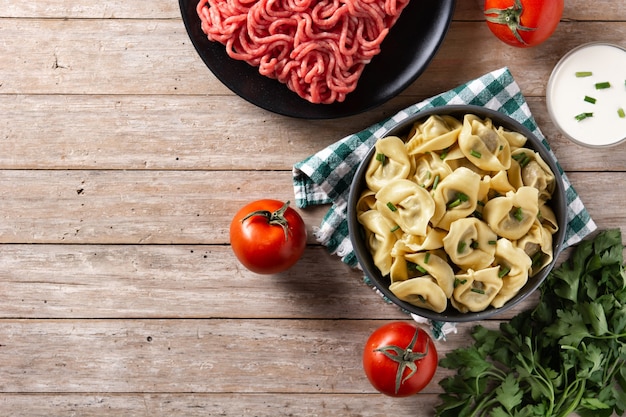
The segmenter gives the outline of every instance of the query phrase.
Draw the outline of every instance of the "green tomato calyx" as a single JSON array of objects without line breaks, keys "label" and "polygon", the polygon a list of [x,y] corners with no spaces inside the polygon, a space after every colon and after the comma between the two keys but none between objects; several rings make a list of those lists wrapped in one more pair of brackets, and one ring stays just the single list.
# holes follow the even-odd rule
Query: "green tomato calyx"
[{"label": "green tomato calyx", "polygon": [[533,31],[537,29],[521,25],[521,17],[524,11],[523,5],[521,4],[521,0],[515,0],[514,5],[504,9],[494,8],[488,9],[484,11],[485,16],[487,21],[492,23],[506,25],[518,41],[524,45],[527,45],[527,42],[523,40],[520,34],[520,31]]},{"label": "green tomato calyx", "polygon": [[[395,393],[397,394],[402,384],[413,376],[418,370],[416,362],[428,355],[428,344],[426,344],[425,352],[414,352],[413,350],[417,341],[419,333],[419,329],[417,328],[409,344],[405,349],[394,345],[384,346],[376,349],[373,351],[383,353],[386,357],[395,362],[398,363],[398,369],[396,373],[395,388]],[[410,372],[404,379],[402,377],[406,368],[410,368]]]},{"label": "green tomato calyx", "polygon": [[287,220],[284,215],[289,206],[290,201],[286,201],[281,208],[273,212],[266,210],[258,210],[250,213],[244,217],[241,221],[243,223],[248,219],[255,216],[260,216],[264,217],[269,225],[274,225],[281,226],[283,229],[285,237],[285,241],[287,241],[289,236],[289,224]]}]

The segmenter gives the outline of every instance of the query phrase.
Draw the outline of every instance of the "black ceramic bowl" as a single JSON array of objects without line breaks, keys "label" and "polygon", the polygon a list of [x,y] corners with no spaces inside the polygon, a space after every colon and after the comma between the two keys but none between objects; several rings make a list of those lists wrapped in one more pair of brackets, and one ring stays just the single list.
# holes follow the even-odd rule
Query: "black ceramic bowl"
[{"label": "black ceramic bowl", "polygon": [[412,305],[397,298],[389,289],[390,281],[389,276],[383,276],[374,263],[364,238],[364,231],[356,216],[356,205],[362,192],[366,188],[365,175],[370,161],[374,156],[375,148],[370,150],[357,170],[350,190],[348,206],[348,222],[351,241],[358,260],[364,272],[380,292],[395,304],[408,312],[434,320],[453,322],[465,322],[484,319],[509,309],[523,300],[538,288],[553,267],[562,248],[566,227],[566,200],[565,189],[560,172],[553,158],[547,149],[531,131],[513,119],[500,112],[477,106],[461,105],[451,105],[425,110],[414,115],[387,132],[381,137],[393,135],[404,137],[415,122],[426,120],[430,115],[452,115],[462,121],[465,114],[474,114],[481,118],[490,118],[495,126],[501,126],[510,131],[518,132],[526,136],[528,140],[525,146],[538,152],[556,176],[556,186],[550,204],[556,216],[559,229],[553,236],[553,261],[529,280],[519,293],[499,308],[488,307],[485,311],[461,313],[448,303],[448,308],[444,312],[439,313]]}]

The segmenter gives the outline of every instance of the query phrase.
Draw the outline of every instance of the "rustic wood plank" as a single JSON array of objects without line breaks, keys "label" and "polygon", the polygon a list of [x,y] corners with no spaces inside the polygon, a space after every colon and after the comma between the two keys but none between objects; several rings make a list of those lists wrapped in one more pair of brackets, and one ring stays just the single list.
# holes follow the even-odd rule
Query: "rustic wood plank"
[{"label": "rustic wood plank", "polygon": [[[268,276],[251,273],[238,263],[228,246],[145,245],[43,245],[36,248],[26,245],[1,245],[0,282],[5,296],[0,299],[1,317],[54,318],[88,317],[93,318],[298,318],[304,319],[321,318],[407,318],[396,308],[387,308],[387,303],[363,282],[363,274],[348,267],[321,247],[309,247],[298,264],[285,273]],[[310,277],[309,271],[315,271],[315,277]]]},{"label": "rustic wood plank", "polygon": [[[0,107],[3,150],[0,154],[0,169],[110,169],[187,170],[289,170],[292,165],[349,134],[359,131],[418,101],[417,97],[405,96],[392,100],[380,108],[364,114],[335,120],[310,121],[286,118],[263,111],[234,96],[164,96],[0,95]],[[540,128],[551,144],[564,169],[578,171],[624,170],[626,166],[621,147],[610,153],[603,149],[590,149],[575,145],[558,132],[548,116],[544,98],[529,97],[528,102]],[[237,116],[246,113],[245,120]]]},{"label": "rustic wood plank", "polygon": [[183,393],[179,394],[120,394],[95,393],[87,394],[3,394],[0,400],[0,413],[17,417],[39,417],[47,415],[61,416],[78,415],[82,417],[127,417],[131,415],[159,415],[171,417],[202,417],[211,416],[234,417],[270,417],[287,416],[310,417],[334,417],[338,416],[351,417],[363,416],[376,417],[388,417],[391,409],[397,415],[409,415],[415,417],[432,417],[432,409],[438,402],[438,397],[433,394],[423,394],[408,398],[392,398],[377,394],[324,394],[316,395],[291,393],[253,394],[238,393],[226,394]]},{"label": "rustic wood plank", "polygon": [[[118,0],[103,2],[91,2],[84,0],[77,1],[69,0],[58,0],[54,2],[28,2],[17,4],[10,0],[0,0],[0,17],[31,18],[56,18],[121,19],[175,19],[181,16],[177,1],[163,0],[157,0],[147,3]],[[577,0],[568,0],[565,4],[562,20],[626,20],[626,12],[619,2],[611,0],[602,0],[591,3],[587,1]],[[485,0],[457,0],[454,18],[456,20],[484,20],[481,11]]]},{"label": "rustic wood plank", "polygon": [[360,130],[390,115],[395,109],[390,105],[362,116],[349,117],[341,120],[313,121],[290,119],[266,112],[234,96],[148,96],[34,95],[0,95],[0,111],[4,116],[0,121],[4,151],[0,153],[0,167],[6,169],[37,169],[48,168],[71,169],[145,169],[192,170],[290,169],[291,165],[349,134]]},{"label": "rustic wood plank", "polygon": [[[8,19],[0,28],[0,38],[4,39],[5,57],[0,63],[0,73],[4,74],[0,90],[2,94],[145,94],[233,94],[207,70],[194,49],[180,20],[147,20],[91,19],[86,20],[40,19]],[[538,96],[545,95],[545,86],[551,70],[561,56],[573,47],[595,38],[620,44],[626,36],[626,21],[606,22],[563,22],[551,38],[539,47],[522,49],[507,46],[494,37],[483,22],[454,21],[439,52],[425,73],[403,93],[425,98],[505,65],[510,67],[514,75],[520,74],[519,81],[525,94]],[[481,51],[468,59],[467,50]]]},{"label": "rustic wood plank", "polygon": [[531,48],[517,48],[506,45],[493,36],[485,24],[481,22],[453,22],[440,50],[424,73],[403,94],[422,96],[430,96],[504,66],[508,66],[526,96],[545,96],[546,86],[552,70],[560,58],[573,48],[594,39],[621,44],[626,37],[626,21],[613,22],[562,22],[552,36],[541,45]]},{"label": "rustic wood plank", "polygon": [[[571,144],[553,127],[545,108],[545,86],[553,66],[567,50],[593,39],[622,43],[626,36],[626,9],[619,1],[566,1],[563,20],[552,38],[540,47],[522,50],[504,45],[487,30],[481,10],[482,0],[458,0],[449,34],[427,71],[401,95],[369,113],[337,120],[305,121],[276,116],[245,102],[216,80],[199,58],[186,33],[176,1],[157,0],[150,2],[63,0],[44,2],[0,1],[0,35],[4,53],[0,65],[0,325],[0,415],[25,416],[60,415],[103,416],[153,415],[182,416],[389,416],[431,416],[440,388],[436,382],[451,372],[439,368],[435,381],[416,397],[395,400],[375,393],[361,372],[361,347],[373,328],[390,320],[409,318],[362,283],[362,273],[350,269],[316,243],[312,233],[328,207],[301,210],[309,229],[309,246],[301,262],[285,273],[267,277],[250,273],[239,265],[228,247],[228,225],[235,209],[254,198],[293,199],[290,166],[308,155],[407,106],[507,64],[528,99],[531,110],[599,227],[625,227],[626,215],[615,191],[626,187],[625,147],[594,151]],[[469,342],[470,322],[438,344],[440,355]],[[537,292],[518,307],[482,323],[492,327],[537,302]]]},{"label": "rustic wood plank", "polygon": [[[309,247],[300,261],[287,272],[270,276],[251,273],[241,266],[227,246],[147,245],[38,245],[35,251],[32,245],[1,245],[0,250],[0,286],[4,295],[0,299],[0,318],[229,318],[252,319],[275,318],[306,319],[389,319],[408,318],[401,310],[385,301],[363,281],[363,272],[348,267],[322,247]],[[502,314],[498,318],[510,317],[535,303],[537,299],[533,298]]]},{"label": "rustic wood plank", "polygon": [[438,397],[433,394],[420,394],[414,397],[404,398],[392,398],[377,394],[336,394],[306,395],[289,393],[261,394],[206,394],[202,393],[184,394],[117,394],[96,393],[83,395],[73,394],[4,394],[0,400],[0,411],[12,416],[21,417],[52,415],[79,415],[83,417],[126,417],[130,415],[161,415],[171,417],[200,417],[211,416],[234,417],[270,417],[287,416],[310,417],[334,417],[338,415],[348,417],[366,416],[375,417],[388,417],[391,409],[397,415],[410,415],[414,417],[432,417],[432,408],[438,404]]},{"label": "rustic wood plank", "polygon": [[[0,390],[5,393],[259,393],[355,394],[376,393],[363,374],[361,362],[363,345],[371,332],[387,320],[242,320],[220,319],[154,320],[0,320],[0,332],[3,336],[0,361],[3,371]],[[441,355],[465,343],[471,324],[458,326],[458,333],[445,342],[437,341],[437,348]],[[432,394],[442,391],[434,380],[423,392]],[[440,367],[437,378],[451,373]]]},{"label": "rustic wood plank", "polygon": [[[294,199],[290,171],[244,171],[236,172],[214,171],[31,171],[0,171],[0,211],[2,218],[0,225],[0,243],[160,244],[228,244],[228,228],[235,210],[252,200],[263,198],[274,198],[285,201]],[[626,188],[626,172],[571,173],[571,179],[594,218],[601,227],[617,227],[626,223],[626,212],[622,210],[606,210],[607,207],[621,207],[621,196],[613,190]],[[327,207],[318,207],[301,211],[309,231],[309,241],[313,243],[312,228],[320,223]]]}]

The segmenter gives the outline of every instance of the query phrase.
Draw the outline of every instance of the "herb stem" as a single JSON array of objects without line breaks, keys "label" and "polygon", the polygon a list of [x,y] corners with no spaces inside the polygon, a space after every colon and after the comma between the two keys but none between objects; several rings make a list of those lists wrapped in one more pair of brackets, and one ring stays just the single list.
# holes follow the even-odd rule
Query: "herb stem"
[{"label": "herb stem", "polygon": [[[574,399],[566,409],[562,412],[556,415],[555,417],[567,417],[575,411],[578,407],[582,398],[583,394],[585,393],[586,383],[586,379],[580,379],[580,387]],[[564,395],[563,398],[569,398],[568,396]]]},{"label": "herb stem", "polygon": [[[477,404],[475,408],[470,417],[479,417],[483,415],[488,411],[490,406],[496,404],[497,400],[494,398],[492,398],[494,394],[490,392],[481,402]],[[478,383],[478,376],[477,379],[477,385]]]}]

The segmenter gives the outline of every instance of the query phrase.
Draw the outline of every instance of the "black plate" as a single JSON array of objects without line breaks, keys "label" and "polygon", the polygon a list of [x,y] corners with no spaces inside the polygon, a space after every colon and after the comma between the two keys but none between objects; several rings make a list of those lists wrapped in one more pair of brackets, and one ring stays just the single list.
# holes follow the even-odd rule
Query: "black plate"
[{"label": "black plate", "polygon": [[437,51],[445,36],[453,14],[456,0],[413,0],[406,7],[381,46],[381,53],[372,60],[365,68],[355,91],[347,95],[344,102],[329,104],[313,104],[303,99],[279,82],[259,74],[257,69],[244,62],[231,59],[226,53],[224,46],[216,42],[210,42],[202,31],[196,11],[197,0],[179,0],[183,20],[191,41],[205,64],[221,82],[242,98],[264,109],[286,116],[310,119],[327,119],[353,115],[373,108],[392,98],[411,84],[425,69]]}]

